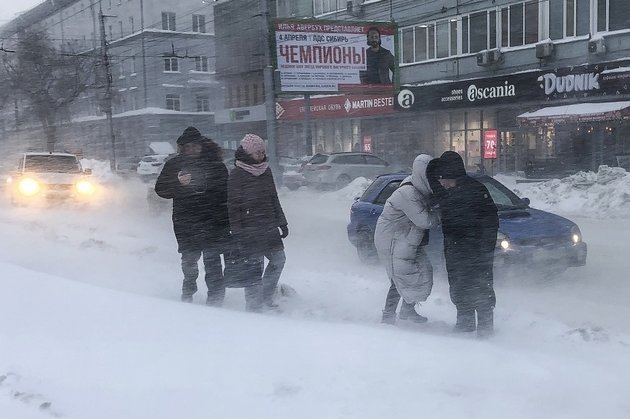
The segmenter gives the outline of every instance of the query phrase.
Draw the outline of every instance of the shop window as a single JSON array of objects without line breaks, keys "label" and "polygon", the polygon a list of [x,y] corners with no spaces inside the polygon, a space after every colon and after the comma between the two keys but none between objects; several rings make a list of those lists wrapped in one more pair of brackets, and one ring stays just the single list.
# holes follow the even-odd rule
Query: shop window
[{"label": "shop window", "polygon": [[630,28],[630,9],[627,0],[597,0],[597,31],[612,31]]}]

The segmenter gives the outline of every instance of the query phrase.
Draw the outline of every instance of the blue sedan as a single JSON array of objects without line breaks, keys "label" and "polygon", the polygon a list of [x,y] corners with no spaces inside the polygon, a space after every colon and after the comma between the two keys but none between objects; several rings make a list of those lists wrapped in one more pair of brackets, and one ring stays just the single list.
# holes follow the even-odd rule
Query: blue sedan
[{"label": "blue sedan", "polygon": [[[483,175],[472,175],[485,185],[497,206],[500,224],[495,255],[495,267],[526,266],[536,268],[548,275],[552,275],[562,272],[568,267],[586,265],[587,245],[583,240],[579,227],[573,222],[563,217],[547,212],[531,208],[527,198],[521,199],[505,186],[493,178]],[[351,217],[347,229],[349,241],[356,247],[359,258],[366,263],[377,259],[373,241],[376,222],[383,209],[384,203],[405,178],[406,174],[398,173],[378,177],[351,207]],[[442,234],[440,228],[430,231],[430,236],[428,252],[435,266],[443,265]]]}]

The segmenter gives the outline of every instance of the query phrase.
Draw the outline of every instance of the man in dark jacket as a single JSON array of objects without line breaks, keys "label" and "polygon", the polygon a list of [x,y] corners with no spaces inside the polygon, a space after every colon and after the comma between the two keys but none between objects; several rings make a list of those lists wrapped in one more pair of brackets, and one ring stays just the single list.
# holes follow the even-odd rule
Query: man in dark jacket
[{"label": "man in dark jacket", "polygon": [[[450,288],[450,296],[457,309],[457,319],[455,331],[470,332],[476,329],[480,338],[493,334],[493,311],[496,301],[493,286],[493,265],[498,227],[497,209],[486,187],[480,182],[467,175],[461,156],[457,152],[446,151],[439,159],[433,170],[443,189],[437,193],[441,214],[442,227],[444,238],[444,252]],[[475,311],[477,315],[477,324],[475,324]]]},{"label": "man in dark jacket", "polygon": [[264,140],[255,134],[246,134],[235,154],[235,166],[229,175],[228,190],[228,205],[231,230],[234,241],[243,255],[257,259],[261,265],[266,257],[269,261],[262,277],[252,278],[250,283],[245,287],[246,307],[247,311],[259,311],[265,308],[276,308],[273,297],[286,260],[282,239],[288,236],[288,224],[280,203],[271,170],[268,165]]},{"label": "man in dark jacket", "polygon": [[198,262],[202,254],[205,270],[205,281],[208,288],[206,304],[220,306],[224,301],[225,292],[220,254],[224,252],[229,234],[229,221],[227,209],[227,186],[228,172],[221,159],[219,147],[208,139],[202,136],[196,128],[189,126],[177,140],[179,155],[166,162],[156,182],[155,191],[160,197],[173,200],[173,208],[172,219],[184,276],[181,299],[186,302],[191,302],[193,295],[197,290]]},{"label": "man in dark jacket", "polygon": [[366,62],[367,70],[360,72],[360,80],[362,84],[392,84],[392,79],[390,73],[394,74],[395,70],[395,60],[392,53],[381,45],[381,35],[378,27],[370,27],[367,33],[367,43],[370,47],[366,51]]}]

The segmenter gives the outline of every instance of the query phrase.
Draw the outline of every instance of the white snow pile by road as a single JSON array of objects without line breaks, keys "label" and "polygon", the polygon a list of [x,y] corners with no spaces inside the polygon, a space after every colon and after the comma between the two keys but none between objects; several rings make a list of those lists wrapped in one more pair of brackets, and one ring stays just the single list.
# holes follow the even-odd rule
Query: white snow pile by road
[{"label": "white snow pile by road", "polygon": [[340,200],[353,199],[357,197],[360,197],[373,181],[364,177],[358,177],[351,182],[346,186],[336,191],[330,193],[338,199]]},{"label": "white snow pile by road", "polygon": [[519,184],[514,189],[519,196],[527,196],[531,200],[534,207],[545,210],[555,210],[565,214],[585,216],[596,218],[621,218],[630,216],[630,176],[623,168],[604,166],[599,167],[598,172],[580,172],[574,175],[561,179],[554,179],[538,184]]}]

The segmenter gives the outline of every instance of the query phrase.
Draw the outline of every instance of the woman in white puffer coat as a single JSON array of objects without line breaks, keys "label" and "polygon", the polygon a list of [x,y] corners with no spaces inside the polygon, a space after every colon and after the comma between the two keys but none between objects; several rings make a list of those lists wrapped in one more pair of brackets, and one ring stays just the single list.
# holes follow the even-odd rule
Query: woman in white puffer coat
[{"label": "woman in white puffer coat", "polygon": [[386,202],[377,223],[374,237],[374,241],[379,257],[384,264],[391,283],[382,317],[382,323],[394,324],[396,320],[396,311],[401,295],[403,300],[399,316],[403,320],[408,320],[420,323],[426,322],[427,318],[417,313],[414,308],[417,303],[426,301],[431,292],[433,284],[433,269],[423,247],[428,243],[428,230],[438,222],[437,217],[430,212],[430,201],[432,194],[426,172],[432,157],[426,154],[421,154],[415,158],[412,168],[412,175],[406,178]]}]

